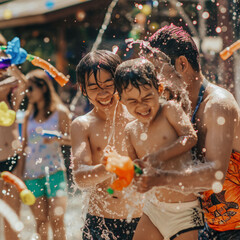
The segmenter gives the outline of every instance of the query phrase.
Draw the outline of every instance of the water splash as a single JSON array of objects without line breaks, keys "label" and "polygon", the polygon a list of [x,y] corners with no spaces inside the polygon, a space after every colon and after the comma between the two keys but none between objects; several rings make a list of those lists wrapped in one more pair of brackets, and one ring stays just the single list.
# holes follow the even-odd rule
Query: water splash
[{"label": "water splash", "polygon": [[24,227],[23,223],[22,223],[17,215],[13,210],[7,203],[0,199],[0,215],[2,215],[7,221],[10,225],[13,230],[18,233],[22,231]]}]

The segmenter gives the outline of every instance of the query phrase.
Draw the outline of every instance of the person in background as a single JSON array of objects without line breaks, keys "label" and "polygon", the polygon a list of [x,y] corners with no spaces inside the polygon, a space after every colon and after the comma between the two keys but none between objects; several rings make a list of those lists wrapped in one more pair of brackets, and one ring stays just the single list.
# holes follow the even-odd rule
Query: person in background
[{"label": "person in background", "polygon": [[25,160],[22,166],[23,176],[26,186],[32,191],[36,198],[36,203],[31,208],[36,221],[36,229],[42,240],[48,239],[48,227],[51,226],[54,240],[62,240],[66,239],[64,223],[64,215],[66,210],[67,200],[67,188],[66,171],[61,151],[61,145],[70,145],[69,126],[70,128],[70,112],[63,104],[55,91],[52,83],[47,73],[39,69],[30,72],[26,75],[27,81],[27,87],[26,91],[29,103],[27,108],[23,126],[23,148],[25,152]]},{"label": "person in background", "polygon": [[[21,152],[21,143],[19,140],[19,136],[18,127],[16,121],[10,126],[0,126],[0,172],[5,171],[9,171],[19,177],[21,176],[21,170],[20,165],[22,161]],[[4,102],[9,107],[7,108],[13,110],[16,112],[19,108],[23,98],[25,89],[26,79],[16,65],[12,65],[8,66],[6,66],[0,69],[0,102]],[[19,217],[20,213],[20,206],[21,204],[19,194],[16,188],[10,184],[3,182],[0,178],[0,199],[2,199],[16,212]],[[15,240],[19,239],[18,234],[11,227],[8,222],[4,220],[5,240]],[[12,61],[11,57],[4,52],[0,50],[0,61]],[[0,45],[7,45],[6,39],[0,34]]]}]

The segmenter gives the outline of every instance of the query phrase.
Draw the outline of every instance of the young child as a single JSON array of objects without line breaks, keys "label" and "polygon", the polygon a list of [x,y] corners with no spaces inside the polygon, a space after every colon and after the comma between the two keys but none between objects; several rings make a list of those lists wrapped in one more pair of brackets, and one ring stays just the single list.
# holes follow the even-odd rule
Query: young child
[{"label": "young child", "polygon": [[[116,151],[122,155],[127,155],[127,150],[122,145],[124,138],[124,127],[133,119],[122,104],[118,104],[117,94],[115,94],[114,77],[114,72],[121,61],[118,55],[106,50],[99,50],[87,54],[80,62],[77,67],[77,79],[82,92],[90,101],[94,106],[93,110],[86,114],[75,119],[72,124],[71,129],[73,162],[74,164],[73,171],[74,179],[79,188],[86,188],[93,187],[90,198],[88,211],[83,232],[83,239],[132,239],[137,224],[141,213],[141,208],[134,209],[130,206],[140,198],[136,194],[132,196],[120,191],[116,192],[112,195],[107,193],[107,189],[112,181],[112,175],[105,170],[105,166],[102,164],[102,160],[105,148],[110,145],[115,147]],[[127,222],[130,213],[133,220]]]},{"label": "young child", "polygon": [[[179,104],[173,101],[167,101],[160,98],[159,86],[155,71],[154,65],[149,61],[145,59],[134,59],[125,62],[118,66],[115,75],[115,85],[122,103],[127,106],[128,111],[137,119],[127,124],[125,131],[129,156],[133,159],[147,159],[147,155],[161,150],[161,160],[156,160],[151,157],[151,166],[159,165],[159,161],[167,163],[165,167],[169,170],[173,171],[175,167],[180,167],[184,170],[184,162],[191,157],[189,150],[197,143],[197,137],[189,119]],[[156,240],[165,239],[197,239],[197,229],[201,228],[203,224],[202,216],[197,198],[194,194],[185,194],[177,192],[172,189],[162,189],[156,187],[147,193],[146,200],[143,210],[143,214],[137,227],[134,239],[152,239]],[[154,169],[146,167],[149,163],[145,162],[146,168],[141,178],[147,177],[149,171],[154,171]]]}]

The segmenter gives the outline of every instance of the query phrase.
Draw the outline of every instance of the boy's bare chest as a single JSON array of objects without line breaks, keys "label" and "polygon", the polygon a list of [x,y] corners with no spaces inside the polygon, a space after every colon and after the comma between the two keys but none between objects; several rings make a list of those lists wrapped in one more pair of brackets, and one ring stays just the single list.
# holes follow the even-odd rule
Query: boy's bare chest
[{"label": "boy's bare chest", "polygon": [[138,128],[135,132],[133,129],[131,138],[133,145],[138,156],[138,157],[142,157],[147,154],[151,153],[167,146],[177,139],[177,134],[171,125],[166,121],[163,121],[158,124],[152,126],[145,130]]},{"label": "boy's bare chest", "polygon": [[113,124],[109,123],[97,123],[93,125],[92,125],[89,137],[90,147],[91,145],[91,151],[94,153],[102,155],[103,152],[107,145],[114,146],[116,149],[120,154],[123,152],[124,138],[124,131],[125,125],[124,127],[122,123],[117,123]]}]

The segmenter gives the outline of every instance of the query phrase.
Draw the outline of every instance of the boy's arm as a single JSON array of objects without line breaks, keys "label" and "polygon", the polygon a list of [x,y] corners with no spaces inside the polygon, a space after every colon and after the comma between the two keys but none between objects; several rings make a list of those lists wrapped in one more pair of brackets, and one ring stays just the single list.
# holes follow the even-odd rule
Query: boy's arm
[{"label": "boy's arm", "polygon": [[128,156],[133,160],[137,159],[138,158],[135,150],[133,145],[132,144],[130,130],[131,128],[127,125],[125,128],[124,132],[125,136],[124,140],[125,142],[128,153]]},{"label": "boy's arm", "polygon": [[[221,101],[213,103],[209,103],[209,107],[205,113],[205,123],[207,131],[205,141],[205,162],[188,168],[183,172],[178,169],[174,171],[158,171],[158,176],[153,176],[153,181],[159,186],[179,187],[180,190],[184,185],[184,190],[188,191],[199,192],[211,189],[215,189],[215,191],[220,191],[225,178],[225,175],[227,170],[232,149],[233,140],[236,136],[240,137],[235,131],[237,125],[239,121],[237,106],[234,99],[228,99],[227,102],[223,103]],[[224,120],[221,124],[219,117]]]},{"label": "boy's arm", "polygon": [[88,134],[89,124],[85,121],[80,121],[79,119],[75,119],[71,125],[71,140],[72,150],[73,172],[74,180],[76,184],[77,184],[79,188],[85,188],[92,187],[108,178],[110,174],[105,170],[105,166],[102,164],[92,165],[92,154]]},{"label": "boy's arm", "polygon": [[177,103],[173,101],[168,101],[163,108],[163,113],[167,119],[170,124],[174,129],[178,135],[177,140],[170,145],[166,147],[162,148],[155,152],[145,157],[151,166],[155,168],[160,168],[163,162],[173,158],[179,156],[188,151],[197,143],[197,136],[195,131],[188,117],[183,110],[181,106]]}]

